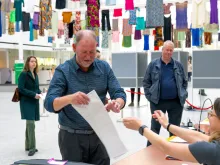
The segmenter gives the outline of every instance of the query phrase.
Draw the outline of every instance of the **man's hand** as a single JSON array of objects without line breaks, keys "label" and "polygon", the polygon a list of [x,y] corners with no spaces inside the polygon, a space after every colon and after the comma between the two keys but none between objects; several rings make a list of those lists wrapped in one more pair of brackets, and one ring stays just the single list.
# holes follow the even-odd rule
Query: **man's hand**
[{"label": "man's hand", "polygon": [[77,105],[88,105],[90,100],[89,98],[85,93],[81,92],[77,92],[71,95],[69,95],[70,100],[70,104]]},{"label": "man's hand", "polygon": [[41,98],[40,94],[36,94],[35,97],[35,99],[40,99]]},{"label": "man's hand", "polygon": [[108,112],[111,110],[116,113],[119,113],[121,108],[121,107],[120,103],[115,100],[112,100],[112,101],[106,104],[105,107]]}]

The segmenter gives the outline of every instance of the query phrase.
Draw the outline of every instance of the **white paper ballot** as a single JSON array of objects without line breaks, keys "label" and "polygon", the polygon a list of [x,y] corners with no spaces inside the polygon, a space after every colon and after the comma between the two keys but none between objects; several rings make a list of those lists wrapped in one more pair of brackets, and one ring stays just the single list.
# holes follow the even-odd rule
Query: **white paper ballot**
[{"label": "white paper ballot", "polygon": [[108,153],[110,158],[114,158],[120,156],[125,153],[127,152],[127,150],[125,146],[121,140],[115,127],[111,119],[102,102],[96,92],[94,90],[87,94],[90,99],[89,105],[83,106],[78,106],[72,105],[91,126],[94,130],[104,145]]}]

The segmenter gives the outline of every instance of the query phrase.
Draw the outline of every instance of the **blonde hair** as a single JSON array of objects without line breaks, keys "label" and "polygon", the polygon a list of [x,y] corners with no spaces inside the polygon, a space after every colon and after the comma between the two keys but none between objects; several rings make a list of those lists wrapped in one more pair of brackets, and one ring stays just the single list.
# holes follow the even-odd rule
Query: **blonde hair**
[{"label": "blonde hair", "polygon": [[210,135],[209,142],[216,141],[220,141],[220,131],[217,131],[215,132]]}]

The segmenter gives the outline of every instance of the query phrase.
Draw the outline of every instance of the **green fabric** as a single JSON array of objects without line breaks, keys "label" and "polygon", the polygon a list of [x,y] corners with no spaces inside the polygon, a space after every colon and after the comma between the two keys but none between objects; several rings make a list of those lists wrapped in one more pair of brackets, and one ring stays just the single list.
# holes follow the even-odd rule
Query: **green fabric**
[{"label": "green fabric", "polygon": [[41,92],[39,88],[39,83],[37,73],[35,76],[35,80],[33,77],[31,73],[32,72],[22,72],[19,77],[18,81],[18,85],[20,96],[20,104],[21,118],[27,120],[36,120],[34,121],[40,120],[39,104],[39,100],[37,99],[35,99],[36,94],[40,94]]},{"label": "green fabric", "polygon": [[15,13],[16,18],[15,16],[16,22],[22,21],[23,17],[22,19],[22,3],[24,8],[24,0],[15,0],[14,2],[14,6],[16,14]]},{"label": "green fabric", "polygon": [[124,47],[128,47],[127,48],[132,46],[132,42],[131,44],[132,40],[131,42],[131,36],[123,36],[122,46]]},{"label": "green fabric", "polygon": [[86,20],[81,20],[81,30],[85,30],[86,28]]},{"label": "green fabric", "polygon": [[14,10],[10,12],[10,21],[11,23],[15,23],[15,10]]},{"label": "green fabric", "polygon": [[26,122],[26,126],[25,139],[25,150],[34,150],[36,149],[36,145],[35,132],[35,121],[31,120],[27,120]]},{"label": "green fabric", "polygon": [[185,39],[185,32],[178,32],[178,41],[184,41]]}]

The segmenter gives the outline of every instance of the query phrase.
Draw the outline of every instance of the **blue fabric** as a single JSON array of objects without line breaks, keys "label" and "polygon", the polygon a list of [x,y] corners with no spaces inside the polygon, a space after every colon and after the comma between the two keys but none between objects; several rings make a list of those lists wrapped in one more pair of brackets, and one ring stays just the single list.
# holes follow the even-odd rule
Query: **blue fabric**
[{"label": "blue fabric", "polygon": [[[58,66],[55,71],[54,75],[49,87],[45,101],[44,105],[47,110],[51,112],[55,112],[53,106],[53,102],[55,98],[64,96],[69,94],[73,94],[80,91],[87,94],[93,90],[95,90],[104,104],[107,92],[109,93],[111,99],[121,98],[126,102],[126,95],[124,91],[121,87],[114,74],[111,68],[107,62],[96,59],[90,67],[88,73],[81,70],[76,61],[76,54],[73,58]],[[62,108],[59,114],[59,121],[60,125],[66,126],[73,129],[92,129],[90,125],[87,122],[71,105],[67,105],[66,107]]]},{"label": "blue fabric", "polygon": [[144,35],[144,50],[149,50],[149,35]]},{"label": "blue fabric", "polygon": [[29,23],[30,35],[30,41],[34,41],[33,27],[33,23],[32,18]]},{"label": "blue fabric", "polygon": [[[150,64],[149,64],[143,81],[143,85],[146,98],[151,102],[158,104],[160,99],[160,87],[161,71],[162,71],[161,67],[161,62],[160,58],[159,58],[150,62]],[[182,106],[185,104],[185,101],[188,95],[187,91],[188,81],[187,81],[183,67],[183,65],[179,62],[175,60],[173,60],[174,62],[174,66],[173,66],[176,83],[177,86],[179,99]]]},{"label": "blue fabric", "polygon": [[165,64],[161,59],[161,86],[160,99],[166,100],[170,99],[174,99],[177,98],[178,95],[176,82],[174,72],[174,63],[172,59],[171,62],[167,64]]},{"label": "blue fabric", "polygon": [[116,5],[116,0],[106,0],[106,5],[108,6],[112,5]]},{"label": "blue fabric", "polygon": [[192,46],[202,46],[203,43],[202,40],[203,29],[201,28],[195,28],[190,30],[192,30]]},{"label": "blue fabric", "polygon": [[53,37],[52,36],[48,36],[48,43],[53,43]]},{"label": "blue fabric", "polygon": [[[2,25],[1,20],[0,23],[0,37],[2,37]],[[0,13],[0,20],[2,19],[1,16],[1,10]]]},{"label": "blue fabric", "polygon": [[16,32],[20,32],[20,29],[19,22],[16,21]]}]

